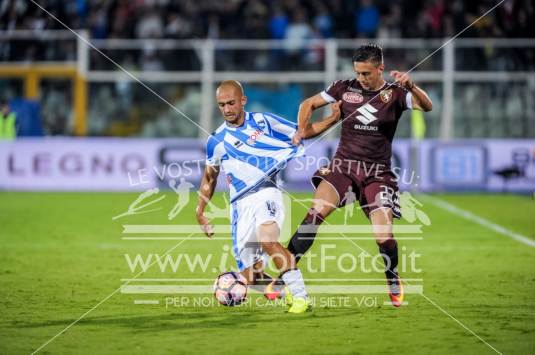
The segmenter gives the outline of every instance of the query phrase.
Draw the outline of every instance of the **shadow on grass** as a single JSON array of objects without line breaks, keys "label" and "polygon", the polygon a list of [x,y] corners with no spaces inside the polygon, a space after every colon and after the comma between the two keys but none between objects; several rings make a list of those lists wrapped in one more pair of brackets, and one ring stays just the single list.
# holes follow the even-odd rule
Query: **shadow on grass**
[{"label": "shadow on grass", "polygon": [[[263,310],[253,309],[249,310],[235,309],[237,310],[217,309],[213,311],[205,312],[197,310],[178,312],[174,311],[168,314],[146,315],[116,316],[108,316],[88,317],[77,322],[75,326],[87,326],[91,327],[114,326],[129,328],[133,330],[143,332],[175,330],[221,328],[233,328],[238,324],[242,327],[258,323],[302,321],[307,318],[318,321],[325,318],[350,317],[363,313],[361,309],[319,309],[299,315],[287,314],[284,307]],[[12,328],[38,328],[52,326],[67,326],[76,320],[74,319],[64,319],[32,323],[12,322]]]}]

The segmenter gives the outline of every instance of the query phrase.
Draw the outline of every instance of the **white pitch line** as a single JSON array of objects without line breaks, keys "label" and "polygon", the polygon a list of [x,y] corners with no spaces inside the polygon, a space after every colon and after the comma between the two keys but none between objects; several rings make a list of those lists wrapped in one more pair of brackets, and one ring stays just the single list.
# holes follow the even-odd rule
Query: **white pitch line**
[{"label": "white pitch line", "polygon": [[473,213],[466,210],[460,208],[450,203],[436,197],[432,197],[426,194],[425,197],[432,204],[453,214],[464,219],[474,222],[488,229],[531,247],[535,247],[535,240],[529,238],[525,236],[512,231],[504,227],[490,221]]},{"label": "white pitch line", "polygon": [[134,304],[139,305],[155,305],[159,304],[159,300],[134,300]]}]

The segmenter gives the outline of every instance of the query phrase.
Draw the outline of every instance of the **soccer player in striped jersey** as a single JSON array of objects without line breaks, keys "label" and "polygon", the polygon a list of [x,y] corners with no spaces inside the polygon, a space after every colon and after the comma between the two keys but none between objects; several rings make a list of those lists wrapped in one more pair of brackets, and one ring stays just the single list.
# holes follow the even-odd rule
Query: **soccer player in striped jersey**
[{"label": "soccer player in striped jersey", "polygon": [[[284,218],[282,194],[278,186],[277,174],[289,160],[303,154],[303,145],[292,145],[292,138],[296,131],[297,125],[273,114],[247,112],[243,110],[247,100],[240,83],[236,81],[223,81],[217,89],[216,94],[217,103],[225,121],[208,138],[206,146],[206,166],[200,187],[198,204],[196,214],[198,222],[207,236],[213,235],[212,228],[204,213],[205,207],[213,195],[221,167],[225,171],[230,190],[233,251],[239,269],[250,285],[257,286],[271,280],[263,271],[263,264],[268,254],[282,274],[278,278],[283,281],[291,296],[289,313],[301,313],[307,311],[310,306],[301,272],[296,266],[294,257],[278,241]],[[273,283],[269,283],[265,293],[267,298],[275,292]]]}]

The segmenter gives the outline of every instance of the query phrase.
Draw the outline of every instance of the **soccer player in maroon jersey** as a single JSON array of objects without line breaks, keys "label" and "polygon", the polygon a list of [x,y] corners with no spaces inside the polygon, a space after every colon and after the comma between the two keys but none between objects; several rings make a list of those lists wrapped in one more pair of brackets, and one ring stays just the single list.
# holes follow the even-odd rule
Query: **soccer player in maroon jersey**
[{"label": "soccer player in maroon jersey", "polygon": [[356,50],[352,59],[356,78],[336,81],[325,90],[303,101],[300,106],[298,114],[298,130],[293,139],[293,144],[299,144],[304,139],[317,136],[336,123],[336,119],[327,119],[310,125],[309,120],[313,111],[330,103],[340,103],[342,124],[341,136],[336,153],[328,166],[320,168],[312,177],[312,182],[316,189],[313,200],[315,202],[287,247],[299,260],[312,244],[319,226],[334,209],[345,204],[344,196],[350,190],[354,191],[363,211],[370,220],[376,241],[385,263],[385,273],[392,305],[399,307],[403,301],[403,288],[397,271],[398,257],[398,248],[392,232],[393,218],[401,218],[399,203],[397,180],[390,167],[392,153],[391,146],[399,118],[404,110],[411,109],[430,111],[433,105],[427,93],[416,85],[407,73],[391,70],[390,74],[394,79],[395,83],[387,83],[383,78],[384,65],[382,49],[374,44],[366,44]]}]

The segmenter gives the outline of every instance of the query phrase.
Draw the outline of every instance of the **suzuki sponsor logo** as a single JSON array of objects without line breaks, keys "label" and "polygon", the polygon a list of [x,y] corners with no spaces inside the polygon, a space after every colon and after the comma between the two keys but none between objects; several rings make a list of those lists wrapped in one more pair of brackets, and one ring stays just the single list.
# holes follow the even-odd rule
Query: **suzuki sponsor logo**
[{"label": "suzuki sponsor logo", "polygon": [[378,110],[369,104],[369,103],[364,105],[357,109],[357,111],[362,115],[357,115],[356,118],[361,122],[366,125],[378,119],[379,118],[374,115]]}]

